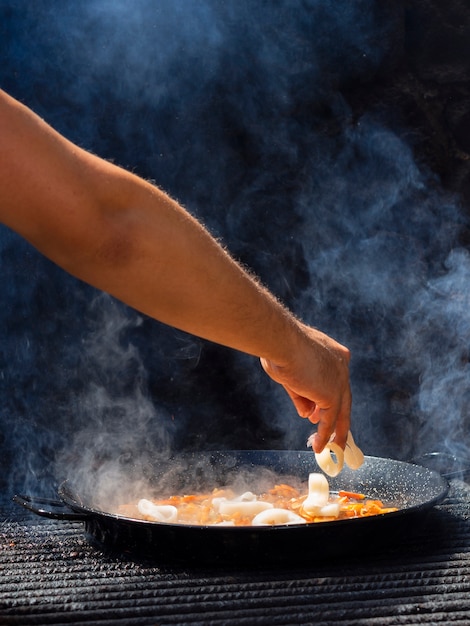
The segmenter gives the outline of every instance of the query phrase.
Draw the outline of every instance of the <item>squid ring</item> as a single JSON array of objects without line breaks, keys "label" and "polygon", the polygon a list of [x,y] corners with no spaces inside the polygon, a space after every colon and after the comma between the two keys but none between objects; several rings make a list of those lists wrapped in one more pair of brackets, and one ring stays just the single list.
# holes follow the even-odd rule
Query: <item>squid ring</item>
[{"label": "squid ring", "polygon": [[344,462],[344,453],[340,446],[333,442],[329,442],[320,453],[315,453],[316,462],[321,469],[329,476],[334,477],[338,475],[343,468]]},{"label": "squid ring", "polygon": [[349,431],[346,446],[344,452],[344,459],[346,463],[351,469],[356,470],[363,464],[364,460],[364,455],[360,448],[356,445],[352,435],[351,431]]},{"label": "squid ring", "polygon": [[[341,471],[345,462],[352,470],[356,470],[364,463],[364,454],[356,444],[351,432],[349,430],[346,445],[344,451],[336,444],[332,440],[327,444],[321,453],[315,453],[315,457],[318,465],[325,473],[332,477],[337,476]],[[312,446],[314,434],[307,439],[307,446]]]},{"label": "squid ring", "polygon": [[177,522],[178,512],[177,508],[171,505],[157,505],[146,499],[141,499],[138,503],[138,510],[144,515],[151,518],[155,521],[161,522],[172,523]]},{"label": "squid ring", "polygon": [[278,508],[272,508],[258,513],[252,520],[252,526],[278,525],[301,524],[307,523],[304,518],[289,510]]}]

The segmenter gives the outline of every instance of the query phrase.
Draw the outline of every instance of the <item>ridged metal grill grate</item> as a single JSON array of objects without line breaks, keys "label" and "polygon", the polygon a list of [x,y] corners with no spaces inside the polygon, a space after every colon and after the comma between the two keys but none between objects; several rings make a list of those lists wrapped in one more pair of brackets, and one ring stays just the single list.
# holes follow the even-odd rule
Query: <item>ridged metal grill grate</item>
[{"label": "ridged metal grill grate", "polygon": [[470,623],[470,486],[454,481],[448,500],[424,520],[422,528],[410,537],[404,536],[400,545],[360,557],[346,558],[341,562],[312,563],[311,567],[215,569],[211,568],[171,567],[111,557],[98,551],[86,541],[81,523],[45,521],[8,504],[4,504],[0,534],[0,625],[61,624],[91,625],[120,624],[127,625],[206,624],[287,625],[312,624],[319,626],[337,624],[352,626]]}]

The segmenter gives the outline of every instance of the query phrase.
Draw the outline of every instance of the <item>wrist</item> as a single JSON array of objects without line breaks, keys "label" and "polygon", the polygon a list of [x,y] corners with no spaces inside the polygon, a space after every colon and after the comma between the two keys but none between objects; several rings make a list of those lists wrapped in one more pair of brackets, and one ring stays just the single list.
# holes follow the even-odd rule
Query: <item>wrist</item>
[{"label": "wrist", "polygon": [[272,363],[275,367],[282,368],[286,367],[292,360],[292,355],[297,353],[300,349],[302,344],[302,336],[306,333],[303,329],[303,324],[289,311],[279,303],[279,309],[275,312],[275,316],[270,327],[269,338],[267,349],[259,356]]}]

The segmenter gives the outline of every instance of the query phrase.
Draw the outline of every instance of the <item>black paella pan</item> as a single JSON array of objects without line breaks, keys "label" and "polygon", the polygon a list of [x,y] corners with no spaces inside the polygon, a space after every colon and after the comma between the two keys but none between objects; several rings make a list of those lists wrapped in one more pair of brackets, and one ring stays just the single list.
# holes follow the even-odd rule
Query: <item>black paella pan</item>
[{"label": "black paella pan", "polygon": [[[328,478],[331,492],[342,490],[364,493],[367,497],[380,500],[387,506],[397,507],[396,511],[375,516],[307,524],[247,527],[201,526],[143,521],[115,514],[117,501],[112,506],[96,487],[99,483],[98,476],[84,489],[68,479],[59,488],[60,503],[38,504],[38,499],[22,496],[14,496],[17,502],[41,515],[58,519],[83,521],[87,538],[102,549],[130,556],[147,557],[163,561],[205,564],[212,563],[259,563],[310,562],[324,558],[332,558],[383,546],[399,536],[405,527],[408,534],[413,527],[418,528],[423,516],[446,497],[450,485],[438,472],[422,466],[395,460],[366,456],[362,467],[354,471],[346,467],[336,478]],[[207,453],[196,453],[158,464],[154,470],[152,494],[157,498],[163,487],[178,493],[236,483],[243,474],[247,483],[262,476],[284,481],[297,478],[307,481],[309,473],[319,471],[312,451],[220,451]],[[123,489],[122,504],[130,497]]]}]

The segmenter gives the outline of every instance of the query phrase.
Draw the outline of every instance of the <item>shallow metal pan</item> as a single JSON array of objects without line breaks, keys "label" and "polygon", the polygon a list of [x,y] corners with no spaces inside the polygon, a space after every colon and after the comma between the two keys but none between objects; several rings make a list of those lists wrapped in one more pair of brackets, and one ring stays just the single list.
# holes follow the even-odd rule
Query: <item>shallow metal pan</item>
[{"label": "shallow metal pan", "polygon": [[[346,467],[336,478],[329,478],[330,489],[361,492],[388,505],[398,507],[397,511],[378,516],[301,525],[262,527],[195,526],[144,521],[125,517],[108,512],[94,491],[85,492],[71,481],[65,481],[59,489],[61,511],[56,507],[39,506],[33,497],[16,496],[15,501],[41,515],[62,519],[83,520],[88,540],[103,549],[118,553],[174,562],[221,563],[246,563],[255,562],[272,563],[299,562],[338,556],[386,545],[399,535],[405,525],[407,534],[413,529],[412,519],[425,514],[446,497],[449,486],[446,480],[436,471],[411,463],[375,457],[366,457],[364,465],[354,472]],[[197,484],[206,483],[213,486],[234,480],[243,472],[251,473],[255,477],[264,472],[274,472],[279,478],[293,476],[306,480],[310,472],[319,471],[311,451],[218,451],[207,453],[198,453],[184,456],[184,470],[179,469],[172,478],[175,482],[174,488],[190,489],[197,476]],[[161,480],[167,482],[172,461],[154,468],[155,491]],[[178,467],[183,460],[178,456]]]}]

